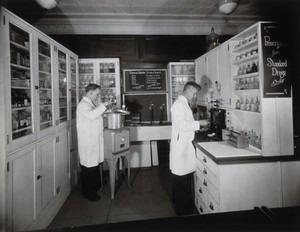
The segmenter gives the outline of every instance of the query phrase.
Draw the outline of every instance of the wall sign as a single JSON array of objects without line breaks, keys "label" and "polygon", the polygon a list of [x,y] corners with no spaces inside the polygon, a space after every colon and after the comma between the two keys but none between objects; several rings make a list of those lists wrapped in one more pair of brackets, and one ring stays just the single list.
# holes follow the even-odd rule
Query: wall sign
[{"label": "wall sign", "polygon": [[130,92],[161,91],[167,91],[166,86],[166,80],[167,70],[163,69],[138,69],[136,70],[124,70],[124,76],[123,74],[124,82],[124,92]]},{"label": "wall sign", "polygon": [[262,47],[263,66],[264,78],[264,85],[263,94],[265,98],[280,97],[291,97],[291,76],[289,76],[289,71],[288,46],[288,42],[283,39],[287,36],[284,32],[277,24],[273,23],[264,23],[261,25]]}]

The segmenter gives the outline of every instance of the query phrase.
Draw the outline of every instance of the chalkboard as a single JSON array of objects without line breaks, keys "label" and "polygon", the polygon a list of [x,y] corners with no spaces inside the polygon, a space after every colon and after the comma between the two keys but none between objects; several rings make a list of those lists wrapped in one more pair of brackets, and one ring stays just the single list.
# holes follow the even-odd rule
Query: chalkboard
[{"label": "chalkboard", "polygon": [[[163,121],[168,121],[168,107],[167,103],[168,101],[167,97],[168,97],[167,93],[144,93],[140,94],[123,94],[123,104],[125,104],[128,109],[132,114],[133,115],[139,114],[140,116],[140,121],[143,122],[150,122],[150,111],[149,109],[151,104],[153,104],[153,121],[158,122],[160,121],[162,116]],[[130,119],[130,115],[125,118]],[[163,112],[162,110],[162,104],[164,108]]]},{"label": "chalkboard", "polygon": [[124,76],[123,74],[124,82],[124,92],[143,92],[166,91],[167,89],[166,78],[167,74],[167,70],[163,69],[137,69],[135,70],[124,70]]},{"label": "chalkboard", "polygon": [[265,98],[280,97],[291,97],[291,82],[292,84],[291,76],[289,70],[289,63],[290,61],[289,56],[288,41],[284,39],[290,35],[284,33],[284,28],[282,27],[279,28],[279,25],[274,23],[262,23],[261,31],[262,41],[262,55],[263,59],[264,85],[263,93]]}]

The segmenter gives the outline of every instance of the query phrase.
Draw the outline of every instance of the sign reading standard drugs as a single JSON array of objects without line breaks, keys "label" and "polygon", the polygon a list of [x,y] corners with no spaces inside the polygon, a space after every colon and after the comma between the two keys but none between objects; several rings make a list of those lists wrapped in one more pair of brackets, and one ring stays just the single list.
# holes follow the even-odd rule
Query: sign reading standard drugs
[{"label": "sign reading standard drugs", "polygon": [[263,94],[265,98],[282,97],[291,97],[291,78],[288,71],[289,67],[288,54],[288,45],[286,40],[285,42],[283,36],[287,36],[283,32],[279,26],[274,23],[263,23],[261,28],[262,32],[262,50],[264,81],[264,85]]},{"label": "sign reading standard drugs", "polygon": [[152,91],[150,92],[159,91],[166,91],[166,70],[164,69],[140,69],[136,70],[124,70],[124,92],[145,92]]}]

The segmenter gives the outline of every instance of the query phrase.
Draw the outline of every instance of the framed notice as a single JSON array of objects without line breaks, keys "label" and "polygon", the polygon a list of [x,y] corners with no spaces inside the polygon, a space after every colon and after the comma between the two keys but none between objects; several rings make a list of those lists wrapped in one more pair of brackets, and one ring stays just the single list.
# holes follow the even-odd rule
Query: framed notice
[{"label": "framed notice", "polygon": [[135,70],[124,70],[123,77],[124,83],[124,92],[154,92],[167,91],[167,85],[166,81],[167,71],[166,69],[137,69]]},{"label": "framed notice", "polygon": [[263,63],[264,82],[263,95],[265,98],[282,97],[291,97],[291,82],[292,84],[291,76],[289,70],[290,66],[289,62],[289,58],[288,41],[285,40],[285,38],[290,35],[284,33],[284,28],[280,27],[275,23],[262,23],[261,26],[262,55]]}]

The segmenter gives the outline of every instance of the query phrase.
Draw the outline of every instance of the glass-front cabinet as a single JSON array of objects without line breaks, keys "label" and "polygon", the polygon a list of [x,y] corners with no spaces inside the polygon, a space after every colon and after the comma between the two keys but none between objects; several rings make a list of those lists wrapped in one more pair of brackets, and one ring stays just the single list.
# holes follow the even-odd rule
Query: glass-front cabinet
[{"label": "glass-front cabinet", "polygon": [[10,119],[10,123],[7,123],[8,131],[6,144],[13,147],[16,142],[21,140],[21,144],[27,143],[26,138],[32,141],[35,131],[33,123],[34,108],[33,103],[34,96],[33,85],[33,69],[32,64],[33,60],[32,56],[32,34],[16,24],[9,22],[8,25],[8,38],[9,42],[8,47],[10,57],[8,67],[9,67],[9,71],[5,73],[6,78],[5,84],[10,87],[6,89],[9,93],[10,97],[6,100],[8,104],[9,108],[6,113],[8,118]]},{"label": "glass-front cabinet", "polygon": [[171,92],[171,97],[172,101],[170,105],[172,105],[179,95],[183,94],[182,93],[183,88],[186,82],[191,81],[195,81],[195,63],[193,62],[170,62],[168,65],[168,73],[171,86],[170,88]]},{"label": "glass-front cabinet", "polygon": [[68,109],[67,86],[67,57],[66,53],[60,50],[58,50],[58,80],[59,100],[58,123],[60,124],[67,121],[68,119]]},{"label": "glass-front cabinet", "polygon": [[38,93],[39,101],[38,99],[39,105],[39,131],[42,132],[49,128],[53,128],[54,125],[53,120],[54,113],[53,115],[54,108],[53,105],[53,78],[52,55],[52,48],[51,44],[44,41],[38,38],[38,73],[39,95]]},{"label": "glass-front cabinet", "polygon": [[70,71],[71,69],[70,76],[71,74],[70,80],[71,104],[71,118],[72,120],[76,118],[76,108],[78,103],[77,96],[77,62],[75,58],[71,56],[70,59]]},{"label": "glass-front cabinet", "polygon": [[85,92],[85,88],[89,83],[93,83],[97,84],[101,86],[101,99],[98,101],[105,102],[110,101],[114,105],[120,107],[121,103],[120,90],[120,63],[118,58],[109,58],[105,59],[79,59],[79,100],[81,100]]},{"label": "glass-front cabinet", "polygon": [[85,87],[90,83],[95,83],[95,62],[91,59],[79,59],[79,97],[79,101],[82,99],[85,94]]}]

